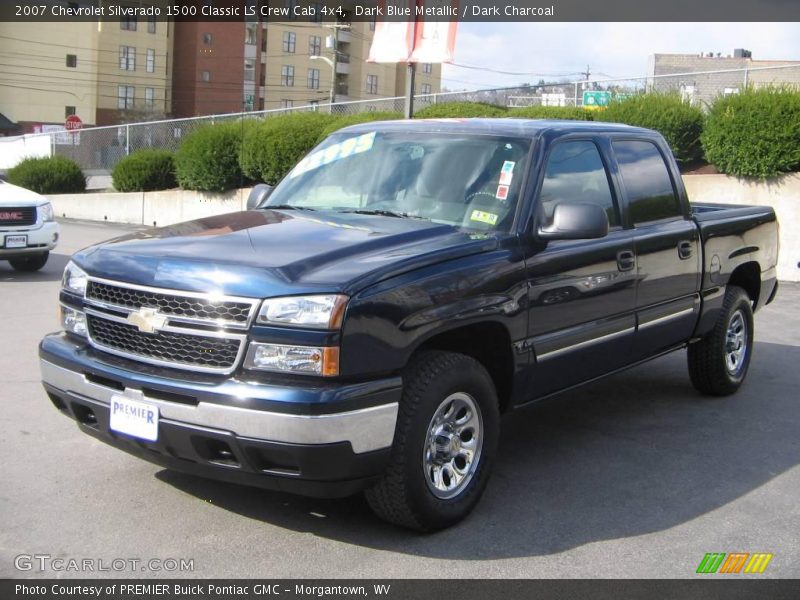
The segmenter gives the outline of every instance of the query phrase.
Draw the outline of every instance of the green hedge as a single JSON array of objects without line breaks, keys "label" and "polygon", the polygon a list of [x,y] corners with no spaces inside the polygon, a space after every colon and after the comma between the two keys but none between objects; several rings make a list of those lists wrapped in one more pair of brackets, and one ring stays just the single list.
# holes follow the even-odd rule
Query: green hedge
[{"label": "green hedge", "polygon": [[317,141],[321,142],[331,134],[345,127],[374,121],[391,120],[396,120],[404,118],[401,113],[393,112],[365,112],[336,118],[335,120],[323,129]]},{"label": "green hedge", "polygon": [[175,154],[175,171],[177,180],[181,188],[191,190],[220,192],[239,187],[247,183],[239,164],[239,157],[242,146],[243,131],[253,128],[251,122],[232,121],[224,123],[203,126],[187,136]]},{"label": "green hedge", "polygon": [[442,103],[433,104],[421,109],[415,113],[414,118],[445,118],[502,117],[507,116],[508,112],[506,108],[490,104],[473,102],[440,102]]},{"label": "green hedge", "polygon": [[115,166],[112,172],[113,187],[119,192],[149,191],[170,189],[176,187],[174,156],[171,152],[162,150],[148,149],[135,152],[119,161]]},{"label": "green hedge", "polygon": [[559,119],[589,121],[593,120],[593,112],[582,108],[553,106],[531,106],[527,107],[512,108],[508,110],[507,116],[514,118],[537,119]]},{"label": "green hedge", "polygon": [[8,171],[8,181],[12,184],[43,194],[77,193],[86,191],[86,180],[78,164],[71,160],[61,156],[55,156],[44,158],[26,158]]},{"label": "green hedge", "polygon": [[702,150],[700,139],[704,123],[704,115],[700,108],[694,107],[685,102],[676,94],[660,94],[652,93],[633,97],[620,101],[611,103],[607,108],[596,111],[594,120],[620,123],[653,129],[661,133],[669,144],[678,162],[690,162],[702,158]]},{"label": "green hedge", "polygon": [[311,149],[315,146],[321,134],[336,118],[330,115],[314,112],[306,112],[268,118],[246,131],[240,159],[241,168],[245,175],[254,180],[275,184]]},{"label": "green hedge", "polygon": [[800,169],[800,92],[784,88],[767,88],[758,90],[748,89],[736,94],[718,98],[711,107],[702,138],[702,143],[706,158],[721,172],[732,175],[765,178]]}]

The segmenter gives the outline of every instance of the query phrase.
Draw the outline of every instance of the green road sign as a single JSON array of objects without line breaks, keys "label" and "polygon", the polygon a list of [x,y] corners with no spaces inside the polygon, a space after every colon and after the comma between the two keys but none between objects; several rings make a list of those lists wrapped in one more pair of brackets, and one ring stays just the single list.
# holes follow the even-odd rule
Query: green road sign
[{"label": "green road sign", "polygon": [[585,108],[596,107],[605,107],[611,102],[611,93],[606,91],[583,91],[583,105]]}]

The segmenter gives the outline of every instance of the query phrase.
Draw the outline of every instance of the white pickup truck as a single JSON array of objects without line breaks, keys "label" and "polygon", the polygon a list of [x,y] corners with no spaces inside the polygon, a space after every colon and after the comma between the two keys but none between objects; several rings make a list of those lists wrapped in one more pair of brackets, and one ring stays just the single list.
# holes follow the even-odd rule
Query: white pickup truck
[{"label": "white pickup truck", "polygon": [[12,267],[19,271],[35,271],[41,269],[47,262],[50,251],[54,249],[58,241],[60,233],[59,225],[55,220],[53,208],[46,198],[34,192],[0,180],[0,260],[8,260]]}]

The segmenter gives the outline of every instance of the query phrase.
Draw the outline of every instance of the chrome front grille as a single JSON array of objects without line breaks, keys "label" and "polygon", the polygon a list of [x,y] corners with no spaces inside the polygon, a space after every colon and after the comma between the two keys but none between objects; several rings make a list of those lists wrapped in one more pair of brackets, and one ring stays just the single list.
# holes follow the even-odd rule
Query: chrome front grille
[{"label": "chrome front grille", "polygon": [[[227,374],[235,370],[239,364],[246,345],[246,335],[242,330],[248,328],[258,307],[258,300],[249,298],[218,296],[148,287],[90,278],[85,297],[89,342],[98,349],[116,355],[151,364],[203,372]],[[154,326],[150,328],[148,319],[152,319]]]},{"label": "chrome front grille", "polygon": [[247,327],[255,305],[252,300],[215,300],[205,295],[190,295],[178,292],[174,293],[138,286],[134,287],[122,284],[90,280],[87,287],[86,297],[104,305],[137,310],[144,307],[157,309],[159,313],[170,316],[183,317],[194,322],[206,322],[217,325],[226,325],[234,327]]},{"label": "chrome front grille", "polygon": [[145,358],[169,365],[229,371],[235,367],[243,340],[219,338],[164,331],[153,334],[143,333],[135,326],[89,313],[87,319],[89,333],[94,343],[102,348],[124,353],[128,356]]}]

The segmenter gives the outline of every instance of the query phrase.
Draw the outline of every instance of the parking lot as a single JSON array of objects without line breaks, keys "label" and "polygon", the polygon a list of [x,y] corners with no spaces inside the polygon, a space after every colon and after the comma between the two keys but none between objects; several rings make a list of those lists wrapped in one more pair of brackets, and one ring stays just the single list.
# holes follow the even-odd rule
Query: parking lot
[{"label": "parking lot", "polygon": [[42,272],[20,275],[0,260],[0,309],[4,385],[0,386],[1,515],[0,577],[39,576],[80,577],[87,573],[16,571],[13,558],[24,553],[76,559],[194,559],[193,573],[102,573],[109,576],[284,577],[564,578],[571,577],[691,577],[706,552],[767,552],[775,555],[763,575],[734,575],[730,577],[800,577],[800,393],[800,284],[782,284],[776,301],[756,316],[756,344],[748,381],[735,397],[702,398],[690,385],[683,351],[518,412],[504,421],[499,462],[486,494],[474,514],[457,527],[430,536],[412,533],[378,522],[361,498],[331,501],[307,499],[201,479],[164,470],[106,446],[85,435],[53,408],[40,386],[36,345],[44,334],[57,328],[57,296],[61,273],[70,252],[127,231],[107,225],[63,222],[62,242]]}]

